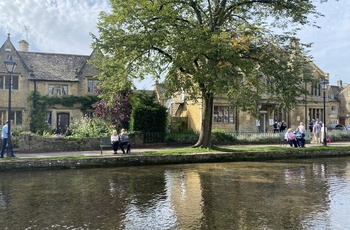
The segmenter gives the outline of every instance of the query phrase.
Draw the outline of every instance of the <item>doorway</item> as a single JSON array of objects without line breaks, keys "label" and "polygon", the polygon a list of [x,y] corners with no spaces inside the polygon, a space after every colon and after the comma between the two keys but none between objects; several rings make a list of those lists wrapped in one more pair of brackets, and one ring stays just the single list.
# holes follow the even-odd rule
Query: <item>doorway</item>
[{"label": "doorway", "polygon": [[66,132],[69,125],[69,113],[57,113],[57,132],[60,134],[65,134],[65,132]]}]

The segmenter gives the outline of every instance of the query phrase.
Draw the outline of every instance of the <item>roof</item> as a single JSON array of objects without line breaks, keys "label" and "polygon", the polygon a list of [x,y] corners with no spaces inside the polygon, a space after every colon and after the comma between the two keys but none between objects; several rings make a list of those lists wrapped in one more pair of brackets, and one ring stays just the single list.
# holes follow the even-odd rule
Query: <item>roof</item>
[{"label": "roof", "polygon": [[18,54],[22,60],[27,67],[30,73],[28,77],[29,80],[33,80],[35,79],[39,80],[56,81],[78,81],[77,74],[81,69],[89,58],[89,56],[83,55],[58,54],[50,53],[28,52],[23,52],[19,51]]}]

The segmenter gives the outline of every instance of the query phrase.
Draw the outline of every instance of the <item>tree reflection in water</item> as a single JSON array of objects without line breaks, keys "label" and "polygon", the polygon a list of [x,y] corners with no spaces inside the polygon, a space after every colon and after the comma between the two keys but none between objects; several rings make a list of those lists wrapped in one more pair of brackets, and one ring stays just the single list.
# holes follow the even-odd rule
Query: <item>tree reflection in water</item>
[{"label": "tree reflection in water", "polygon": [[331,159],[317,159],[262,162],[245,162],[154,166],[52,171],[20,172],[10,172],[2,173],[0,179],[0,225],[5,229],[48,229],[52,228],[63,229],[334,229],[350,225],[350,220],[345,216],[350,210],[350,158],[333,158]]}]

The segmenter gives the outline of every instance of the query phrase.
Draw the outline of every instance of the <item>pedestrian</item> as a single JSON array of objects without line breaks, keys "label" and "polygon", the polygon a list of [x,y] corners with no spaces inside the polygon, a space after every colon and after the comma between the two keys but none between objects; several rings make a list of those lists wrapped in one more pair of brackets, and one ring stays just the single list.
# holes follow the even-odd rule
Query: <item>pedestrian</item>
[{"label": "pedestrian", "polygon": [[112,132],[111,139],[111,143],[113,147],[114,154],[117,154],[119,143],[119,137],[116,130],[113,130]]},{"label": "pedestrian", "polygon": [[281,133],[282,132],[285,132],[286,128],[286,125],[284,121],[282,121],[279,129]]},{"label": "pedestrian", "polygon": [[313,132],[313,128],[315,120],[313,118],[309,123],[309,128],[311,135]]},{"label": "pedestrian", "polygon": [[279,125],[277,120],[276,119],[273,125],[274,131],[274,133],[279,132]]},{"label": "pedestrian", "polygon": [[321,143],[321,135],[322,123],[323,122],[319,121],[320,122],[316,121],[313,128],[314,138],[315,143],[317,144]]},{"label": "pedestrian", "polygon": [[[0,158],[3,158],[4,152],[7,146],[9,152],[11,152],[11,157],[15,157],[15,156],[13,152],[13,149],[11,141],[11,138],[9,142],[8,137],[13,138],[12,133],[12,131],[9,136],[8,131],[8,125],[9,121],[6,121],[5,125],[2,128],[2,146],[1,151]],[[11,119],[11,123],[10,125],[12,126],[13,121]]]}]

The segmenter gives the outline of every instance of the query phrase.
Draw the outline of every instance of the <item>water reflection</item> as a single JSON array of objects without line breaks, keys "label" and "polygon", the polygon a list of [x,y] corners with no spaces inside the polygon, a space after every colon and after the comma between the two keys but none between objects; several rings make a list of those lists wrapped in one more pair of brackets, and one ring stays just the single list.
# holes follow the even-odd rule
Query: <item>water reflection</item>
[{"label": "water reflection", "polygon": [[346,229],[350,222],[347,217],[350,207],[350,158],[335,158],[333,159],[322,159],[264,162],[253,162],[177,165],[76,170],[1,173],[0,182],[0,225],[5,229]]}]

